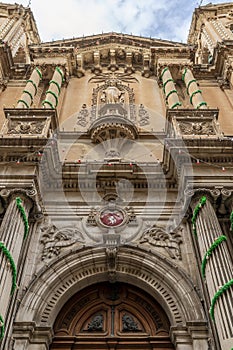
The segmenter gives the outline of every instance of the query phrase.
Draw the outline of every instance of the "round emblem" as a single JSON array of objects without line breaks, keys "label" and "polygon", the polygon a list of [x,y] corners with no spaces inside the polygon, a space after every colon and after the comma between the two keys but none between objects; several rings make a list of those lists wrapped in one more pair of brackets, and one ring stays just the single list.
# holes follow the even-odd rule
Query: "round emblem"
[{"label": "round emblem", "polygon": [[123,222],[124,218],[124,216],[122,212],[118,210],[105,210],[101,213],[100,218],[101,223],[107,226],[111,226],[113,227],[118,226]]}]

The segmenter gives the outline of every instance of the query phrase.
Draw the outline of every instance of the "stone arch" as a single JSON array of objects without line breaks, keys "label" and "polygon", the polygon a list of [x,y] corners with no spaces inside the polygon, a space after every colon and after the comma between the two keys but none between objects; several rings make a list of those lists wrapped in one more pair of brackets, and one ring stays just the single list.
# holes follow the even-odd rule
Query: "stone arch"
[{"label": "stone arch", "polygon": [[[72,250],[41,270],[32,282],[23,298],[16,317],[16,328],[20,329],[20,325],[32,324],[38,329],[51,329],[58,314],[62,307],[69,299],[73,295],[78,291],[92,284],[109,280],[106,262],[105,248],[87,248],[83,247]],[[117,264],[117,280],[135,285],[145,290],[160,303],[166,313],[173,328],[187,326],[188,323],[199,322],[204,322],[205,317],[200,300],[188,276],[170,261],[165,257],[155,252],[151,253],[150,249],[128,246],[123,246],[118,249]],[[17,331],[14,336],[17,338]]]}]

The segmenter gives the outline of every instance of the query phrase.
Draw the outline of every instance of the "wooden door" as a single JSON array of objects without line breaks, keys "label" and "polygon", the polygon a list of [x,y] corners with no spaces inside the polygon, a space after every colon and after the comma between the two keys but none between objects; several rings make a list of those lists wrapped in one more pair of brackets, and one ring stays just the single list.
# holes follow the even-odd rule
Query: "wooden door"
[{"label": "wooden door", "polygon": [[81,291],[72,297],[64,306],[58,316],[54,326],[54,338],[50,348],[52,350],[72,350],[76,349],[85,350],[100,350],[104,349],[117,350],[125,350],[129,349],[140,350],[157,350],[174,349],[169,337],[169,331],[170,327],[168,319],[162,308],[145,292],[131,285],[120,283],[101,283],[89,287]]}]

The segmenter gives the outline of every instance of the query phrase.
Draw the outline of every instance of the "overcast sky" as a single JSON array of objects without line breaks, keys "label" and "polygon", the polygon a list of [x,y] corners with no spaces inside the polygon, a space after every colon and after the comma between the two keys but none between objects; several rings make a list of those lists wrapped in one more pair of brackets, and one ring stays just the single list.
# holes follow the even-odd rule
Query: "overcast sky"
[{"label": "overcast sky", "polygon": [[[20,3],[24,6],[30,5],[35,17],[42,42],[66,38],[79,37],[83,35],[89,35],[112,31],[143,36],[169,40],[186,42],[192,15],[194,8],[199,6],[208,4],[211,1],[199,0],[28,0],[14,1],[8,0],[7,3]],[[212,0],[212,4],[228,2],[225,0]]]}]

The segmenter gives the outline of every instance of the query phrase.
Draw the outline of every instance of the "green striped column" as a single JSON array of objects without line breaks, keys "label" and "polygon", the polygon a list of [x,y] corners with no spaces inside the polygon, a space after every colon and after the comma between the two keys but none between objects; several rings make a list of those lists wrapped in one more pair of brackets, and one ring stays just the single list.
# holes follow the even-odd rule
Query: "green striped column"
[{"label": "green striped column", "polygon": [[181,101],[180,103],[179,99],[172,76],[168,67],[166,67],[162,70],[161,74],[161,78],[163,86],[163,89],[167,104],[170,109],[179,108],[177,107],[181,106]]},{"label": "green striped column", "polygon": [[35,96],[37,92],[39,83],[42,78],[42,74],[38,67],[36,67],[33,71],[26,85],[20,98],[17,103],[17,107],[15,108],[30,108],[33,102]]},{"label": "green striped column", "polygon": [[[1,190],[1,195],[5,200],[8,205],[2,221],[0,231],[1,231],[0,252],[0,267],[1,265],[0,274],[0,315],[4,321],[7,317],[7,313],[9,304],[15,296],[15,292],[17,285],[21,281],[17,281],[17,269],[20,259],[22,251],[23,243],[25,239],[25,221],[22,214],[22,210],[24,213],[26,218],[28,218],[29,212],[32,206],[32,202],[24,196],[17,198],[14,195],[14,191],[11,196],[10,191]],[[19,200],[22,209],[19,208]]]},{"label": "green striped column", "polygon": [[50,82],[49,83],[49,88],[46,92],[46,96],[45,99],[42,104],[43,104],[44,108],[50,109],[54,109],[57,107],[62,83],[64,79],[64,74],[60,67],[56,67],[52,78]]},{"label": "green striped column", "polygon": [[[230,254],[227,243],[227,237],[223,235],[218,219],[210,198],[209,195],[204,197],[196,197],[191,204],[194,213],[196,234],[195,240],[198,248],[201,260],[201,273],[208,292],[210,301],[209,308],[210,317],[216,325],[222,349],[227,349],[232,345],[233,333],[233,320],[232,316],[233,304],[233,269]],[[214,198],[218,197],[218,192],[216,189],[213,193]],[[192,224],[194,223],[192,219]]]},{"label": "green striped column", "polygon": [[202,92],[199,88],[197,84],[197,82],[193,75],[192,71],[188,68],[186,68],[183,70],[182,79],[186,86],[187,92],[189,96],[190,100],[190,103],[197,109],[205,109],[207,108],[207,104],[204,100],[202,96]]}]

